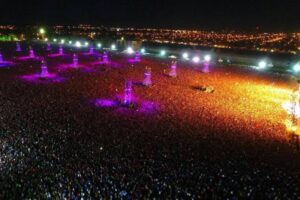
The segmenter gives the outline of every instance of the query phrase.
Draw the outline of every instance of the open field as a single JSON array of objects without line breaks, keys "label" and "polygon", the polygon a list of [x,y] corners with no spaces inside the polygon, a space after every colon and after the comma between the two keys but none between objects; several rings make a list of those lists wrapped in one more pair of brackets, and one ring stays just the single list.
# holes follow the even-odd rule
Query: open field
[{"label": "open field", "polygon": [[[15,62],[16,66],[0,67],[0,198],[8,199],[21,198],[84,199],[96,198],[131,199],[151,198],[168,199],[189,199],[208,198],[221,199],[230,198],[269,199],[295,199],[300,196],[300,154],[289,144],[288,136],[284,122],[288,116],[281,105],[289,100],[291,93],[298,86],[288,77],[267,74],[228,66],[210,65],[210,73],[201,73],[202,66],[179,62],[177,70],[178,78],[171,78],[165,75],[171,64],[171,60],[142,57],[142,63],[129,64],[127,55],[114,53],[110,54],[113,65],[91,65],[97,60],[96,56],[79,54],[79,62],[84,67],[77,69],[66,69],[61,66],[72,62],[71,50],[66,50],[67,55],[47,59],[49,71],[60,77],[60,81],[42,80],[29,81],[21,78],[25,75],[39,73],[40,69],[40,61],[19,61],[17,53],[1,48],[5,58]],[[132,80],[134,84],[133,89],[136,105],[131,108],[115,105],[100,105],[94,102],[113,102],[123,93],[125,80]],[[140,85],[146,66],[152,67],[153,86],[148,88]],[[203,92],[199,88],[210,86],[214,88],[214,93]],[[45,50],[38,49],[37,56],[46,56]]]}]

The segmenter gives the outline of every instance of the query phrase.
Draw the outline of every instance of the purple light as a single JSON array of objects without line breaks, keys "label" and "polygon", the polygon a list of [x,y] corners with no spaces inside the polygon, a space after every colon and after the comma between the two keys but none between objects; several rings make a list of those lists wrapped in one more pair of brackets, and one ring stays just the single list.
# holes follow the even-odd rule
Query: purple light
[{"label": "purple light", "polygon": [[141,61],[141,56],[140,52],[136,52],[135,55],[135,57],[133,58],[128,59],[128,62],[132,64],[137,63]]},{"label": "purple light", "polygon": [[132,102],[132,82],[133,81],[129,80],[125,82],[124,98],[124,102],[123,100],[124,105],[130,105]]},{"label": "purple light", "polygon": [[171,66],[171,71],[169,72],[169,76],[173,78],[176,78],[177,76],[177,70],[176,72],[177,65],[176,64],[178,63],[174,62],[173,62]]},{"label": "purple light", "polygon": [[29,50],[29,55],[27,56],[22,56],[16,59],[21,60],[28,60],[32,59],[33,61],[33,59],[38,60],[40,60],[40,57],[35,56],[34,51],[30,45]]},{"label": "purple light", "polygon": [[3,63],[4,62],[3,57],[3,56],[0,52],[0,63]]},{"label": "purple light", "polygon": [[109,63],[108,55],[107,52],[104,52],[102,60],[103,63],[105,64]]},{"label": "purple light", "polygon": [[59,55],[63,55],[64,53],[63,47],[61,45],[59,48]]},{"label": "purple light", "polygon": [[49,42],[47,45],[47,51],[51,51],[52,50],[51,45]]},{"label": "purple light", "polygon": [[31,58],[35,58],[35,56],[34,51],[32,47],[30,47],[29,50],[29,57]]},{"label": "purple light", "polygon": [[21,61],[25,60],[36,59],[34,60],[38,60],[41,58],[37,57],[33,57],[33,58],[29,56],[20,56],[22,57],[18,57],[17,60],[21,60]]},{"label": "purple light", "polygon": [[117,102],[110,99],[98,99],[95,101],[95,105],[98,107],[104,107],[102,108],[108,107],[112,107],[117,106]]},{"label": "purple light", "polygon": [[42,59],[41,71],[41,75],[40,73],[41,78],[47,78],[49,75],[48,69],[45,61],[43,60]]},{"label": "purple light", "polygon": [[136,52],[135,57],[135,62],[140,62],[141,60],[141,56],[140,52]]},{"label": "purple light", "polygon": [[64,81],[64,79],[60,77],[55,74],[48,73],[47,77],[41,77],[41,74],[39,73],[37,74],[33,74],[20,76],[21,79],[27,82],[38,84],[46,84],[55,83],[59,83],[63,81]]},{"label": "purple light", "polygon": [[89,54],[94,54],[94,47],[92,45],[89,50]]},{"label": "purple light", "polygon": [[144,78],[143,85],[147,86],[151,86],[152,85],[151,76],[151,68],[146,67],[146,72],[144,74]]},{"label": "purple light", "polygon": [[21,76],[19,77],[22,79],[28,82],[40,84],[57,83],[62,82],[64,79],[60,77],[53,73],[49,73],[48,70],[47,64],[46,64],[45,60],[42,60],[41,71],[40,73],[27,75]]},{"label": "purple light", "polygon": [[145,101],[141,102],[141,103],[138,109],[136,110],[140,113],[145,114],[152,114],[156,113],[159,109],[159,105],[153,102],[148,101]]},{"label": "purple light", "polygon": [[[57,57],[65,55],[64,54],[64,50],[61,44],[58,51],[58,53],[50,54],[49,53],[48,57]],[[48,49],[50,49],[50,50],[47,51],[51,51],[51,50],[51,47],[49,43],[48,45]]]},{"label": "purple light", "polygon": [[21,52],[21,50],[22,52],[21,47],[19,42],[16,42],[16,50],[17,52]]},{"label": "purple light", "polygon": [[77,69],[75,70],[79,69],[83,72],[93,72],[94,70],[90,67],[86,65],[82,64],[79,63],[79,60],[77,54],[73,54],[73,58],[71,63],[59,65],[59,67],[56,67],[60,70],[58,71],[63,71],[73,69]]},{"label": "purple light", "polygon": [[76,54],[73,54],[73,66],[74,68],[78,68],[78,58]]},{"label": "purple light", "polygon": [[205,62],[204,65],[204,66],[202,70],[203,71],[201,72],[208,73],[210,72],[209,67],[209,62]]},{"label": "purple light", "polygon": [[160,108],[158,104],[154,102],[142,100],[142,99],[135,97],[137,96],[132,96],[131,103],[129,104],[124,104],[124,95],[122,94],[118,94],[120,95],[116,95],[116,97],[111,99],[102,98],[98,99],[92,101],[95,106],[99,108],[113,108],[113,110],[112,110],[114,113],[123,115],[128,116],[139,114],[145,115],[154,114],[158,112]]},{"label": "purple light", "polygon": [[10,67],[11,66],[15,64],[13,62],[5,61],[6,62],[0,63],[0,68]]}]

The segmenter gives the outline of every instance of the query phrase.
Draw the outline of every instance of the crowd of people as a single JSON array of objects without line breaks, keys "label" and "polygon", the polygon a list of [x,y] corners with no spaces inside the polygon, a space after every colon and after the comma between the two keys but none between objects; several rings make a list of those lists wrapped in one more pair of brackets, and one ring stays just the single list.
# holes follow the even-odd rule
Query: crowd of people
[{"label": "crowd of people", "polygon": [[[177,78],[169,78],[162,73],[169,68],[170,61],[152,58],[142,58],[142,62],[137,64],[127,64],[127,58],[117,55],[111,58],[123,67],[102,69],[84,73],[73,69],[60,75],[67,81],[50,84],[37,84],[29,83],[17,78],[20,73],[36,71],[40,68],[39,63],[23,62],[9,69],[0,69],[0,199],[7,199],[297,199],[300,195],[300,154],[288,143],[286,130],[283,122],[287,115],[280,105],[288,100],[290,92],[289,86],[285,80],[276,81],[276,77],[256,74],[227,67],[211,65],[210,73],[204,74],[183,63],[178,63]],[[145,65],[152,67],[152,87],[144,87],[136,84],[133,89],[134,95],[157,103],[159,107],[156,112],[151,114],[135,112],[134,108],[125,108],[128,112],[118,112],[110,108],[97,108],[91,101],[97,98],[112,98],[123,90],[125,80],[142,81]],[[55,72],[58,61],[52,60],[48,66],[50,71]],[[214,89],[214,93],[204,92],[194,87],[210,87]]]}]

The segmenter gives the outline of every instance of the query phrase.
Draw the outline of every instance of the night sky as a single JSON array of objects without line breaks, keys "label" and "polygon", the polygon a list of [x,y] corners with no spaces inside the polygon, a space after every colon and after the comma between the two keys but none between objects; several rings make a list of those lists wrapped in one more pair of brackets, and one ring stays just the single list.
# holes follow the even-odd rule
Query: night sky
[{"label": "night sky", "polygon": [[300,31],[300,0],[294,0],[212,0],[183,0],[179,1],[163,0],[74,0],[53,0],[49,1],[45,0],[9,0],[1,3],[0,24],[36,24],[40,25],[53,24],[74,24],[87,23],[95,25],[146,27],[181,28],[191,28],[217,30],[225,29],[229,30],[233,29],[238,30],[253,30],[259,26],[261,30],[272,31]]}]

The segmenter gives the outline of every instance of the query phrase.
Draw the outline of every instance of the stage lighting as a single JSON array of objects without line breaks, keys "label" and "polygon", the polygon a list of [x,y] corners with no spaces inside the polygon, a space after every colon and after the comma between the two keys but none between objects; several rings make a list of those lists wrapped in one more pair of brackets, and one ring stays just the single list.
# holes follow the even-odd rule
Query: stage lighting
[{"label": "stage lighting", "polygon": [[128,55],[129,54],[133,54],[134,53],[134,49],[133,51],[132,47],[128,47],[127,50]]},{"label": "stage lighting", "polygon": [[189,55],[187,55],[189,54],[185,52],[186,53],[183,53],[182,57],[184,58],[182,59],[188,60]]},{"label": "stage lighting", "polygon": [[300,70],[300,63],[298,63],[293,66],[293,70],[296,72],[299,72]]},{"label": "stage lighting", "polygon": [[265,61],[260,61],[258,64],[259,69],[263,69],[266,68],[267,64]]},{"label": "stage lighting", "polygon": [[76,41],[75,46],[79,48],[81,47],[81,43],[78,41]]},{"label": "stage lighting", "polygon": [[166,51],[165,50],[161,50],[160,53],[161,56],[165,56],[166,55]]},{"label": "stage lighting", "polygon": [[207,63],[208,62],[211,60],[211,56],[209,55],[205,55],[204,59]]},{"label": "stage lighting", "polygon": [[194,63],[198,63],[200,60],[201,59],[197,56],[194,56],[196,57],[192,57],[194,58],[192,59]]}]

